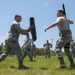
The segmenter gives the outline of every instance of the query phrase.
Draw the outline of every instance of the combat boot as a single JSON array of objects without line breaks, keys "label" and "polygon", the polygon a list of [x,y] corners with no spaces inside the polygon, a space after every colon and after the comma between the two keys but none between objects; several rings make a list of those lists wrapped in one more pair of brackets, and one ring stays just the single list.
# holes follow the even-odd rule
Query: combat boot
[{"label": "combat boot", "polygon": [[60,61],[60,65],[54,68],[57,69],[65,69],[66,67],[63,57],[58,57],[59,61]]},{"label": "combat boot", "polygon": [[23,65],[23,61],[19,61],[19,65],[18,69],[27,69],[29,68]]},{"label": "combat boot", "polygon": [[30,59],[30,61],[33,61],[33,59]]},{"label": "combat boot", "polygon": [[60,65],[56,67],[54,68],[56,69],[65,69],[66,67],[66,65]]},{"label": "combat boot", "polygon": [[0,57],[0,61],[1,63],[1,59]]},{"label": "combat boot", "polygon": [[69,59],[70,63],[70,67],[75,67],[74,63],[73,58],[71,58]]}]

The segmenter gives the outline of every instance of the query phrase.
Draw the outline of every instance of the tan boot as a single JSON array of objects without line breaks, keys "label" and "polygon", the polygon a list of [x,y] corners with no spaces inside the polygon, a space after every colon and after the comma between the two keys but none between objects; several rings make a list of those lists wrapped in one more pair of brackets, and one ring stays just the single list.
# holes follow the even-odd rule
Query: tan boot
[{"label": "tan boot", "polygon": [[63,69],[67,68],[66,65],[60,65],[56,67],[54,68],[56,69]]},{"label": "tan boot", "polygon": [[54,68],[57,69],[62,69],[66,68],[66,67],[63,57],[58,57],[59,61],[60,61],[60,65]]}]

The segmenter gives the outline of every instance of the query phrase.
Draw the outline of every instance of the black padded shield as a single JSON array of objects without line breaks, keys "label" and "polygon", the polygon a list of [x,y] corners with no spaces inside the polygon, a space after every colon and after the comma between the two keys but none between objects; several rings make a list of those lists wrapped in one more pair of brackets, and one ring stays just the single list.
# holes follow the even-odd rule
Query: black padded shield
[{"label": "black padded shield", "polygon": [[36,41],[37,38],[36,33],[36,29],[34,17],[30,17],[30,25],[32,28],[31,33],[33,41]]},{"label": "black padded shield", "polygon": [[66,17],[66,13],[65,6],[66,5],[62,4],[63,9],[65,17]]}]

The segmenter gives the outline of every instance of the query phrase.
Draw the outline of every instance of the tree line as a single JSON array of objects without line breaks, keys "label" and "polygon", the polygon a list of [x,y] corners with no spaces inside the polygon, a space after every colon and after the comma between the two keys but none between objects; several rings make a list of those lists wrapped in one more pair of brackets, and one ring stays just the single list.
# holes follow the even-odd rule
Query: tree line
[{"label": "tree line", "polygon": [[[43,48],[39,48],[37,47],[35,51],[36,55],[45,55],[45,49]],[[50,53],[53,57],[55,55],[55,51],[51,50],[50,49]],[[4,52],[5,48],[5,46],[3,46],[2,50],[2,54]]]}]

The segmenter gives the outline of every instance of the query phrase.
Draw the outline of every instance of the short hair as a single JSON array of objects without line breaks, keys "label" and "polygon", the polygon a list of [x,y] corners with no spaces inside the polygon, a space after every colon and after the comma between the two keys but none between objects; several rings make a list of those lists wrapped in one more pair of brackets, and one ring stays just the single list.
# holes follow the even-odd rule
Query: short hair
[{"label": "short hair", "polygon": [[63,13],[64,16],[65,14],[66,13],[62,10],[58,10],[57,12]]},{"label": "short hair", "polygon": [[16,19],[16,17],[21,17],[21,15],[20,14],[16,14],[14,18]]},{"label": "short hair", "polygon": [[48,42],[48,40],[45,41]]}]

